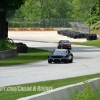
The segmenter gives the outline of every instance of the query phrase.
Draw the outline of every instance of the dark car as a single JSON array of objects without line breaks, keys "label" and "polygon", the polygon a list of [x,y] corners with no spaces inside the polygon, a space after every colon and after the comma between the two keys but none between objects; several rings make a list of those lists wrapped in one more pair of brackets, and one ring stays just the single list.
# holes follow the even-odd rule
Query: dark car
[{"label": "dark car", "polygon": [[48,63],[54,63],[52,62],[57,63],[61,62],[66,63],[72,63],[73,61],[73,54],[67,49],[54,49],[52,53],[48,55]]},{"label": "dark car", "polygon": [[58,43],[58,49],[67,49],[71,50],[71,42],[70,44],[69,40],[60,40]]}]

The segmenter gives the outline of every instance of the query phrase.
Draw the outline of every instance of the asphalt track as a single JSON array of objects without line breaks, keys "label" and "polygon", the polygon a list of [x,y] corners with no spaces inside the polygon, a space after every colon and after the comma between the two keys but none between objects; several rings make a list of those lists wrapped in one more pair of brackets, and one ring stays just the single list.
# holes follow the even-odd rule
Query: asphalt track
[{"label": "asphalt track", "polygon": [[[4,66],[0,67],[0,87],[5,86],[21,84],[28,83],[36,82],[40,81],[53,80],[65,78],[80,76],[85,75],[91,74],[100,73],[100,49],[95,47],[82,46],[76,45],[72,45],[72,50],[71,50],[74,56],[74,59],[72,64],[48,64],[46,60],[38,62],[26,64],[21,65],[11,66],[6,67]],[[68,39],[71,41],[78,41],[83,42],[87,40],[83,39],[71,39],[65,36],[58,35],[56,31],[48,32],[41,32],[43,31],[37,32],[28,32],[30,31],[25,32],[21,32],[15,31],[16,32],[11,31],[10,33],[9,31],[9,38],[11,38],[15,41],[13,42],[21,42],[25,43],[30,47],[34,47],[43,49],[51,51],[58,46],[57,45],[55,42],[59,42],[57,41],[64,39]]]}]

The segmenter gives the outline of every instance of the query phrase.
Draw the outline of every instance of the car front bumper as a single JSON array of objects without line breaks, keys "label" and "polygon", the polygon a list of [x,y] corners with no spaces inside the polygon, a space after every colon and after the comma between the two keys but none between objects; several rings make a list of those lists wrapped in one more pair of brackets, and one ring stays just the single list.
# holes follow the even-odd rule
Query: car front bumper
[{"label": "car front bumper", "polygon": [[65,62],[67,60],[64,58],[50,58],[52,59],[48,59],[51,60],[53,62]]}]

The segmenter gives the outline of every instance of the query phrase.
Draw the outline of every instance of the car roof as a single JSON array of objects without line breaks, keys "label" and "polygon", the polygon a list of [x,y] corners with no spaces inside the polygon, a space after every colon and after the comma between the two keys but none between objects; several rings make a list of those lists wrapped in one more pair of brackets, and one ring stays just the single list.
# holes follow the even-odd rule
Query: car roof
[{"label": "car roof", "polygon": [[60,42],[69,42],[69,40],[60,40]]}]

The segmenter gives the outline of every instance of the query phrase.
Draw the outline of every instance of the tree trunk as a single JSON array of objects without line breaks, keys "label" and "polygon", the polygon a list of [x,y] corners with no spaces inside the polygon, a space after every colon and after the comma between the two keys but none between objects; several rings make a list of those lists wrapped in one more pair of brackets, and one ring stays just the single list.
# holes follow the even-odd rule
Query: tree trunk
[{"label": "tree trunk", "polygon": [[1,11],[0,14],[0,39],[6,39],[8,36],[8,22],[6,20],[6,12],[5,11]]}]

